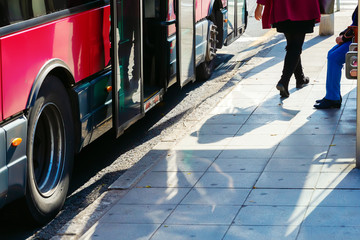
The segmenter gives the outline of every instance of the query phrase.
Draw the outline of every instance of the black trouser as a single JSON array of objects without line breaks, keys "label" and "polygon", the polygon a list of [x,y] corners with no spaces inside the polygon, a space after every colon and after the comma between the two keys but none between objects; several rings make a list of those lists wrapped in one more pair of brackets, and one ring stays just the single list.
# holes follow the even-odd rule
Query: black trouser
[{"label": "black trouser", "polygon": [[284,33],[285,36],[287,41],[286,51],[286,55],[284,60],[284,64],[282,76],[280,81],[279,82],[283,84],[286,89],[288,89],[289,82],[292,75],[293,74],[294,74],[297,82],[301,82],[302,81],[304,77],[303,70],[301,63],[301,58],[302,48],[305,38],[305,33],[294,33],[290,32],[292,33]]}]

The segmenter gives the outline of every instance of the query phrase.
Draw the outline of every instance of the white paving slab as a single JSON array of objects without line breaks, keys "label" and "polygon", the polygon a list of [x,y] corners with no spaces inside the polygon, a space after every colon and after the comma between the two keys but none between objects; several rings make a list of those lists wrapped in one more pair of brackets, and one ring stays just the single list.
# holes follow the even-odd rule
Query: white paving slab
[{"label": "white paving slab", "polygon": [[331,159],[326,159],[324,160],[324,164],[322,169],[321,172],[337,173],[341,173],[350,172],[354,170],[356,161],[355,158],[334,158],[336,159],[329,158]]},{"label": "white paving slab", "polygon": [[201,146],[209,146],[207,147],[214,146],[226,146],[229,142],[233,136],[234,135],[201,135],[193,134],[195,135],[188,136],[183,138],[177,145],[177,147],[182,148],[190,147],[195,150],[197,146],[201,149]]},{"label": "white paving slab", "polygon": [[176,172],[152,172],[148,173],[143,179],[142,177],[141,181],[135,186],[140,187],[166,188],[167,187],[172,188],[176,187],[185,188],[193,187],[203,174],[202,172],[182,172],[178,171]]},{"label": "white paving slab", "polygon": [[272,206],[276,205],[283,206],[306,206],[308,205],[313,194],[314,190],[306,189],[253,189],[250,194],[245,203],[245,205],[251,205],[262,206],[260,205]]},{"label": "white paving slab", "polygon": [[260,173],[242,173],[224,172],[220,173],[216,172],[206,172],[201,178],[195,186],[195,187],[222,188],[248,188],[246,189],[252,188],[255,184],[260,175]]},{"label": "white paving slab", "polygon": [[252,134],[265,135],[263,134],[274,135],[283,135],[286,133],[287,129],[290,124],[285,124],[287,123],[281,124],[276,124],[276,122],[272,122],[274,123],[264,124],[246,124],[242,126],[236,135],[238,136],[239,135]]},{"label": "white paving slab", "polygon": [[328,146],[332,143],[333,135],[319,134],[320,135],[306,134],[303,134],[299,135],[290,135],[285,138],[284,139],[280,144],[282,146]]},{"label": "white paving slab", "polygon": [[119,201],[120,204],[167,204],[165,205],[179,204],[180,202],[190,190],[190,188],[133,188],[122,198]]},{"label": "white paving slab", "polygon": [[103,223],[98,225],[95,225],[85,234],[80,239],[84,240],[89,239],[122,239],[120,240],[131,239],[146,240],[150,238],[160,225],[156,224],[129,224],[107,223]]},{"label": "white paving slab", "polygon": [[191,172],[195,172],[199,171],[202,172],[206,171],[213,162],[214,162],[215,158],[205,158],[197,157],[191,158],[193,157],[189,157],[179,158],[175,157],[173,158],[168,158],[161,160],[156,164],[152,170],[153,171],[180,171]]},{"label": "white paving slab", "polygon": [[345,207],[341,206],[331,207],[322,207],[318,206],[316,207],[309,207],[306,213],[306,217],[304,221],[303,226],[309,227],[319,226],[323,226],[332,227],[330,226],[339,227],[347,226],[349,227],[354,226],[360,227],[360,207]]},{"label": "white paving slab", "polygon": [[317,226],[313,227],[302,227],[298,236],[297,240],[320,240],[318,239],[335,240],[343,239],[350,240],[358,240],[360,235],[360,228],[358,227],[328,227]]},{"label": "white paving slab", "polygon": [[312,172],[306,173],[300,172],[263,172],[255,186],[257,188],[300,188],[298,189],[307,188],[311,189],[315,188],[317,181],[319,177],[320,173]]},{"label": "white paving slab", "polygon": [[243,205],[245,200],[249,194],[250,189],[234,189],[200,188],[193,188],[184,199],[181,203],[187,205],[191,204],[208,205],[226,205],[239,206]]},{"label": "white paving slab", "polygon": [[343,146],[345,145],[332,145],[329,150],[328,157],[329,158],[355,158],[356,147],[353,145],[347,146],[349,145]]},{"label": "white paving slab", "polygon": [[276,147],[263,146],[259,146],[253,145],[255,146],[245,146],[247,147],[241,146],[237,146],[236,148],[232,146],[225,147],[219,156],[219,158],[265,158],[269,159],[273,154],[276,149]]},{"label": "white paving slab", "polygon": [[337,189],[316,189],[311,199],[310,205],[315,207],[319,206],[320,207],[325,207],[329,206],[334,207],[338,206],[340,207],[345,206],[349,207],[353,206],[356,207],[360,207],[360,190]]},{"label": "white paving slab", "polygon": [[280,146],[278,147],[273,155],[274,158],[308,158],[314,160],[320,160],[326,158],[328,146],[303,146],[299,145],[301,146]]},{"label": "white paving slab", "polygon": [[250,115],[251,114],[209,114],[203,121],[199,122],[202,124],[211,125],[211,124],[218,125],[223,125],[221,124],[230,125],[241,125],[246,122]]},{"label": "white paving slab", "polygon": [[222,151],[222,149],[206,148],[208,149],[197,149],[199,150],[193,149],[176,149],[169,152],[167,156],[171,158],[182,159],[204,158],[216,158]]},{"label": "white paving slab", "polygon": [[152,240],[182,240],[186,239],[201,240],[218,240],[222,239],[228,228],[227,226],[216,226],[194,225],[162,225],[159,229],[151,239]]},{"label": "white paving slab", "polygon": [[293,159],[289,158],[282,159],[284,158],[272,158],[268,163],[263,171],[268,172],[302,172],[306,173],[313,172],[320,172],[323,168],[324,160],[314,160],[310,158],[297,158]]},{"label": "white paving slab", "polygon": [[239,206],[224,206],[220,205],[216,206],[210,205],[179,205],[166,221],[164,225],[174,225],[174,224],[178,225],[185,224],[190,225],[194,224],[211,225],[229,225],[232,221],[240,208]]},{"label": "white paving slab", "polygon": [[212,111],[209,113],[214,114],[252,114],[253,112],[256,108],[256,106],[252,106],[243,108],[234,106],[216,106],[218,107],[214,107]]},{"label": "white paving slab", "polygon": [[238,132],[242,125],[240,124],[236,125],[216,124],[206,124],[206,123],[197,127],[192,134],[193,135],[198,135],[196,136],[203,135],[234,135]]},{"label": "white paving slab", "polygon": [[341,135],[339,134],[334,137],[334,141],[331,143],[334,145],[343,146],[341,145],[348,146],[356,146],[356,136],[354,135]]},{"label": "white paving slab", "polygon": [[274,134],[260,134],[262,135],[256,134],[246,134],[242,135],[234,136],[228,144],[229,147],[234,146],[243,146],[241,147],[248,146],[255,146],[253,145],[268,147],[272,147],[276,146],[283,140],[285,136],[284,135]]},{"label": "white paving slab", "polygon": [[225,240],[282,240],[295,240],[299,231],[299,227],[289,226],[231,226],[224,239]]},{"label": "white paving slab", "polygon": [[297,226],[301,224],[304,218],[306,210],[306,207],[300,206],[245,206],[241,208],[239,213],[235,219],[235,225],[244,225],[267,226],[286,226],[293,225]]},{"label": "white paving slab", "polygon": [[162,224],[169,215],[175,209],[176,205],[136,205],[120,204],[116,204],[101,220],[102,223],[111,223],[134,224]]},{"label": "white paving slab", "polygon": [[263,171],[265,167],[268,162],[268,159],[264,158],[263,159],[251,158],[217,158],[213,163],[207,171],[210,172],[236,172],[240,173],[245,172],[259,173]]},{"label": "white paving slab", "polygon": [[316,186],[318,188],[327,188],[348,189],[360,189],[360,177],[359,170],[356,169],[351,172],[339,173],[321,173],[319,179],[319,180]]}]

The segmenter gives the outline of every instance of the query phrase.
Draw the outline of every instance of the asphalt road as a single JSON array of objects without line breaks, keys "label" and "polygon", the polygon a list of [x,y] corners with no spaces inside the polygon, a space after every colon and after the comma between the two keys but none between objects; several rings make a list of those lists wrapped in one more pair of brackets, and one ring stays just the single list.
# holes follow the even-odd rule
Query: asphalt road
[{"label": "asphalt road", "polygon": [[217,67],[211,79],[205,82],[197,82],[188,84],[182,89],[173,86],[166,95],[163,102],[147,113],[145,117],[132,126],[119,138],[115,139],[110,131],[81,152],[76,158],[70,193],[63,209],[53,221],[42,228],[34,228],[21,218],[21,210],[11,205],[0,212],[0,239],[50,239],[69,221],[93,202],[117,179],[129,168],[138,161],[158,143],[165,138],[177,138],[173,135],[175,131],[187,130],[188,126],[183,121],[190,113],[194,117],[200,117],[208,111],[218,101],[217,94],[224,92],[232,85],[229,81],[240,65],[261,50],[261,46],[269,36],[269,32],[261,29],[260,22],[255,21],[251,13],[255,1],[250,1],[249,10],[250,16],[247,30],[242,37],[229,46],[218,52]]}]

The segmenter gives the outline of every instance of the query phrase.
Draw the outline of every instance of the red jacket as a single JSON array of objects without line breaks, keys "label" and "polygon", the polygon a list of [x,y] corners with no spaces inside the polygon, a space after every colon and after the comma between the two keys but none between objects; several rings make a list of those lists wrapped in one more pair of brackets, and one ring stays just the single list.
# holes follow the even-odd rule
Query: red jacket
[{"label": "red jacket", "polygon": [[263,13],[262,20],[263,28],[271,28],[271,24],[283,21],[289,20],[294,21],[315,20],[316,22],[320,22],[321,15],[320,12],[319,4],[318,0],[257,0],[257,4],[266,5]]}]

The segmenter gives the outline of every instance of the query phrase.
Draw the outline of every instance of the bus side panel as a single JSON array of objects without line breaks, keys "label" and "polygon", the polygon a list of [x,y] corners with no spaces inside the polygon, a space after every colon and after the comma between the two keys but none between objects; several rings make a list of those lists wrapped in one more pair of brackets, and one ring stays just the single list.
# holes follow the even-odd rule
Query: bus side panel
[{"label": "bus side panel", "polygon": [[205,61],[205,54],[207,47],[207,36],[209,24],[209,21],[205,19],[195,24],[197,25],[196,26],[196,62],[195,60],[196,66],[200,64],[201,62]]},{"label": "bus side panel", "polygon": [[1,62],[2,64],[1,51],[1,40],[0,43],[0,121],[4,120],[3,119],[3,106],[2,102],[3,104],[2,91],[3,93],[2,88],[2,66]]},{"label": "bus side panel", "polygon": [[4,129],[0,127],[0,209],[5,203],[6,198],[8,191],[8,171],[6,161],[6,152],[7,154],[6,147],[6,134]]},{"label": "bus side panel", "polygon": [[210,4],[214,1],[212,0],[201,0],[202,2],[200,12],[201,15],[198,20],[198,16],[197,19],[196,17],[197,21],[206,17],[207,16],[208,16],[210,8],[211,8]]},{"label": "bus side panel", "polygon": [[[27,120],[24,116],[20,116],[15,120],[9,123],[2,128],[5,130],[6,138],[6,157],[8,172],[8,193],[6,201],[10,202],[23,196],[24,196],[25,192],[27,165],[26,147],[27,145],[26,137],[27,133]],[[22,138],[23,140],[20,145],[16,147],[12,146],[12,140],[16,138]]]},{"label": "bus side panel", "polygon": [[[101,11],[95,11],[91,12],[89,17],[90,29],[89,35],[90,39],[90,58],[95,60],[90,62],[90,71],[93,69],[102,69],[110,63],[110,38],[109,40],[110,32],[110,8],[108,7]],[[100,26],[99,23],[104,23]]]},{"label": "bus side panel", "polygon": [[112,117],[112,95],[110,91],[107,91],[107,89],[111,84],[111,72],[109,71],[99,76],[96,76],[92,81],[77,85],[74,89],[74,91],[77,95],[78,100],[79,104],[79,118],[81,126],[80,141],[80,149],[87,145],[111,128],[103,125]]},{"label": "bus side panel", "polygon": [[[203,7],[204,0],[195,0],[195,20],[196,22],[200,21],[203,17],[202,11]],[[205,1],[209,1],[211,0],[207,0]]]},{"label": "bus side panel", "polygon": [[[104,7],[75,15],[46,24],[6,36],[0,39],[1,49],[1,59],[6,59],[6,61],[2,61],[2,79],[3,95],[3,118],[6,118],[24,110],[28,99],[29,94],[35,79],[40,70],[48,60],[56,58],[63,60],[68,66],[72,72],[76,82],[77,82],[103,69],[105,65],[109,63],[109,56],[104,56],[103,52],[110,52],[109,35],[103,33],[109,31],[108,18],[103,14],[108,14],[109,10],[104,11]],[[106,23],[101,22],[102,26],[94,27],[95,21],[90,20],[98,18],[106,19]],[[101,39],[92,36],[101,36]]]}]

